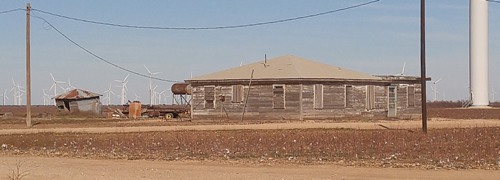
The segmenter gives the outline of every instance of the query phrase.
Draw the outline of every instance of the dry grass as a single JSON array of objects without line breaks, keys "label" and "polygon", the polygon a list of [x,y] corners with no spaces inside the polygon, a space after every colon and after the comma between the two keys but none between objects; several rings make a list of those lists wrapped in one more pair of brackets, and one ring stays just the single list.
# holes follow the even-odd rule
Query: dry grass
[{"label": "dry grass", "polygon": [[29,175],[30,173],[30,172],[26,167],[26,165],[24,161],[15,161],[17,162],[13,164],[15,165],[11,165],[7,163],[5,163],[8,168],[10,173],[7,175],[7,179],[12,180],[20,180]]},{"label": "dry grass", "polygon": [[430,168],[465,168],[500,169],[500,128],[470,128],[468,129],[443,129],[431,130],[428,134],[414,133],[408,131],[390,130],[335,130],[327,129],[289,130],[245,130],[223,131],[190,131],[168,132],[130,133],[102,134],[46,134],[24,135],[10,135],[0,136],[0,141],[8,145],[1,152],[5,154],[24,155],[77,157],[86,158],[177,160],[224,160],[247,161],[266,163],[334,163],[340,164],[393,167],[407,167],[412,166]]}]

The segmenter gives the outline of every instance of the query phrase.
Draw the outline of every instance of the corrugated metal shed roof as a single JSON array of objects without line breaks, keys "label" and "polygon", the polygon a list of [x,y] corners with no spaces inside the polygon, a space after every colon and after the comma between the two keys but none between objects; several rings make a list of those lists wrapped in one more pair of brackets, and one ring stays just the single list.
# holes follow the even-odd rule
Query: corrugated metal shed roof
[{"label": "corrugated metal shed roof", "polygon": [[102,95],[91,92],[86,90],[78,89],[74,89],[67,92],[61,94],[53,98],[57,99],[55,100],[70,99],[70,100],[85,99],[92,98],[102,96]]},{"label": "corrugated metal shed roof", "polygon": [[195,77],[187,81],[222,80],[227,80],[250,79],[252,70],[254,70],[254,79],[259,79],[263,80],[268,79],[341,79],[364,80],[379,80],[382,78],[363,73],[354,71],[321,63],[305,59],[291,55],[286,55],[275,58],[246,65],[225,70],[201,76]]}]

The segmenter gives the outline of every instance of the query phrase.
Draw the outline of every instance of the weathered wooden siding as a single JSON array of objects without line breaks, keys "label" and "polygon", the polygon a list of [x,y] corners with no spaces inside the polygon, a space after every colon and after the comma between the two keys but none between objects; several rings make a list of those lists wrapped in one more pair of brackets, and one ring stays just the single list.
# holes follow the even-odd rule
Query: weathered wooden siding
[{"label": "weathered wooden siding", "polygon": [[[252,85],[249,93],[248,85],[243,85],[243,101],[239,102],[233,102],[233,85],[216,85],[214,93],[214,109],[205,108],[205,97],[204,86],[200,86],[192,85],[192,114],[194,119],[226,119],[237,120],[241,118],[246,100],[247,104],[245,115],[245,120],[258,119],[332,119],[349,116],[369,117],[373,117],[377,116],[382,117],[386,116],[388,107],[387,100],[388,88],[384,85],[374,85],[374,107],[368,110],[366,106],[367,98],[367,85],[349,85],[350,90],[347,94],[351,96],[346,98],[346,84],[323,84],[323,108],[315,108],[314,103],[314,84],[277,84],[284,85],[284,108],[273,108],[273,104],[276,99],[273,93],[273,84],[259,84],[257,85]],[[405,85],[398,85],[397,92],[397,101],[398,115],[413,114],[419,113],[421,105],[420,98],[420,94],[421,90],[419,85],[415,85],[415,107],[408,107],[407,89]],[[346,108],[346,100],[350,102]]]},{"label": "weathered wooden siding", "polygon": [[396,93],[397,99],[397,111],[400,112],[405,108],[407,107],[407,86],[399,85],[401,86],[397,86],[397,95]]},{"label": "weathered wooden siding", "polygon": [[[421,110],[421,86],[418,84],[414,85],[399,85],[398,88],[398,116],[401,117],[406,118],[420,116]],[[414,104],[413,106],[408,104],[408,91],[410,86],[415,89],[414,90]]]},{"label": "weathered wooden siding", "polygon": [[[240,119],[242,115],[246,99],[248,98],[245,115],[246,119],[253,119],[257,118],[264,119],[298,119],[300,114],[299,98],[300,94],[300,85],[285,85],[284,90],[285,108],[273,108],[273,85],[257,85],[251,86],[250,93],[248,93],[248,86],[244,86],[244,95],[243,102],[232,102],[232,86],[228,85],[224,86],[215,86],[215,109],[208,109],[204,108],[205,99],[203,90],[203,86],[199,87],[193,87],[192,92],[193,118],[198,119]],[[222,95],[226,101],[222,102],[221,100]]]},{"label": "weathered wooden siding", "polygon": [[380,109],[387,110],[388,106],[388,87],[386,86],[375,86],[375,109]]}]

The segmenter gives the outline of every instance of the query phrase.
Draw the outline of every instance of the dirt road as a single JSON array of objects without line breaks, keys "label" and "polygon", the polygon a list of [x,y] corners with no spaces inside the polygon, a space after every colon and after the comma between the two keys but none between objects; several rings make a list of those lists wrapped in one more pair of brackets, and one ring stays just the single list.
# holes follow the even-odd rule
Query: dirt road
[{"label": "dirt road", "polygon": [[[144,126],[122,127],[96,127],[74,128],[36,128],[36,127],[28,129],[0,129],[0,134],[28,134],[48,132],[59,133],[103,133],[107,132],[111,133],[116,132],[144,132],[167,131],[194,130],[225,130],[248,129],[308,129],[313,128],[336,129],[340,128],[353,129],[384,129],[381,125],[394,129],[419,129],[421,126],[421,121],[415,120],[410,121],[387,121],[365,122],[341,122],[335,123],[306,121],[306,122],[277,123],[255,124],[250,124],[244,125],[240,124],[226,125],[194,125],[172,126]],[[455,128],[478,127],[500,127],[500,120],[486,120],[482,119],[462,120],[435,119],[428,122],[428,129],[439,128]]]},{"label": "dirt road", "polygon": [[[490,170],[447,170],[441,169],[431,170],[408,168],[351,167],[329,164],[317,165],[273,164],[224,161],[163,161],[141,160],[109,160],[64,158],[50,157],[8,156],[0,156],[0,179],[6,179],[17,162],[24,162],[20,169],[29,173],[24,179],[499,179],[500,171]],[[44,132],[64,133],[69,132],[98,133],[115,132],[143,132],[166,131],[199,130],[224,130],[247,129],[297,129],[320,128],[333,129],[338,128],[361,129],[382,129],[381,125],[396,129],[419,129],[421,121],[378,121],[376,122],[356,122],[336,123],[314,122],[274,123],[269,124],[201,125],[167,126],[106,127],[70,128],[44,128],[18,129],[1,129],[0,134],[30,134]],[[435,119],[428,123],[430,129],[437,128],[493,127],[500,127],[500,120],[457,120]]]},{"label": "dirt road", "polygon": [[229,162],[165,162],[136,160],[132,161],[128,160],[91,160],[81,159],[59,158],[27,157],[0,157],[0,178],[5,179],[9,173],[9,166],[13,167],[16,162],[21,161],[24,163],[20,170],[26,170],[29,174],[23,179],[139,179],[498,179],[500,176],[500,171],[474,170],[433,170],[411,169],[387,168],[349,167],[330,165],[297,166],[289,165],[265,165],[233,164]]}]

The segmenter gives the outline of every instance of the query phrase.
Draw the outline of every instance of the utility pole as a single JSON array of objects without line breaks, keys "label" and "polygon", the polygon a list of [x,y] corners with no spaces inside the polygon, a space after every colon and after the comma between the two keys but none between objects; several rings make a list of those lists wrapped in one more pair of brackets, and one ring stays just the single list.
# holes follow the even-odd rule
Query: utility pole
[{"label": "utility pole", "polygon": [[427,107],[426,100],[427,102],[426,93],[426,76],[425,61],[426,57],[425,40],[425,0],[421,0],[421,6],[420,11],[421,9],[421,15],[420,20],[421,20],[420,24],[421,38],[421,68],[421,94],[422,114],[422,129],[423,133],[427,133]]},{"label": "utility pole", "polygon": [[26,121],[27,127],[31,127],[32,126],[31,119],[31,77],[30,70],[31,72],[30,63],[30,12],[31,8],[30,3],[27,3],[26,10],[26,97],[27,95],[26,109],[27,113],[26,114]]},{"label": "utility pole", "polygon": [[244,119],[244,117],[246,110],[248,99],[250,92],[251,87],[253,78],[254,76],[254,69],[252,69],[251,77],[249,83],[248,89],[245,99],[245,101],[242,114],[241,119],[242,122]]}]

